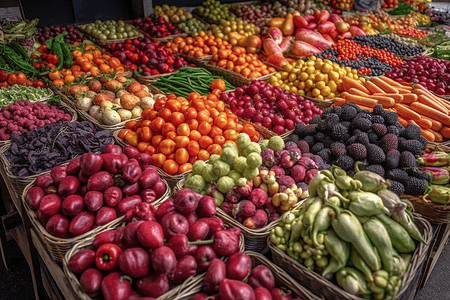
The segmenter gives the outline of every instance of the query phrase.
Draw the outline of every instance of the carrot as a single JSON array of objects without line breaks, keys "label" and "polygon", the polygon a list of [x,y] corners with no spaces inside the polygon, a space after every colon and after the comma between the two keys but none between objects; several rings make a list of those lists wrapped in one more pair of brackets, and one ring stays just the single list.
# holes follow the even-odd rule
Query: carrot
[{"label": "carrot", "polygon": [[398,122],[404,126],[405,128],[408,124],[408,122],[404,119],[402,117],[398,117]]},{"label": "carrot", "polygon": [[412,84],[404,81],[400,81],[399,83],[398,81],[398,84],[403,86],[411,88],[412,86]]},{"label": "carrot", "polygon": [[422,117],[422,119],[417,121],[416,120],[417,125],[425,129],[430,129],[432,126],[432,122],[429,120],[427,120]]},{"label": "carrot", "polygon": [[430,129],[427,129],[434,134],[435,138],[435,142],[443,142],[444,139],[443,135],[442,135],[438,132],[434,131]]},{"label": "carrot", "polygon": [[376,77],[373,77],[371,81],[384,91],[387,93],[394,93],[398,94],[399,93],[397,89],[394,87],[390,85],[384,81]]},{"label": "carrot", "polygon": [[373,107],[377,105],[377,100],[369,99],[367,97],[363,97],[349,94],[349,95],[346,96],[346,101],[348,102],[352,102],[358,105],[366,106],[369,107]]},{"label": "carrot", "polygon": [[380,104],[384,107],[392,107],[395,105],[395,101],[393,98],[384,96],[371,95],[366,97],[369,99],[376,100],[378,101],[378,104]]},{"label": "carrot", "polygon": [[365,85],[368,90],[373,94],[378,93],[384,93],[384,91],[372,82],[371,81],[367,81],[366,83],[365,81]]},{"label": "carrot", "polygon": [[403,117],[408,120],[412,120],[417,121],[421,119],[421,115],[415,112],[410,109],[405,105],[400,104],[396,104],[394,107],[399,115]]},{"label": "carrot", "polygon": [[447,115],[449,114],[449,111],[444,107],[443,107],[428,97],[423,95],[419,95],[421,96],[418,96],[418,101],[443,113]]},{"label": "carrot", "polygon": [[422,129],[421,131],[421,135],[427,139],[427,141],[432,142],[436,141],[435,140],[435,136],[432,132],[428,130]]},{"label": "carrot", "polygon": [[403,102],[404,96],[400,94],[388,93],[389,94],[383,93],[375,93],[371,96],[383,96],[388,97],[394,99],[395,103],[399,103]]},{"label": "carrot", "polygon": [[341,98],[345,98],[346,100],[346,97],[350,94],[347,92],[343,92],[340,94]]},{"label": "carrot", "polygon": [[402,104],[410,104],[416,101],[417,101],[418,96],[417,95],[410,92],[406,94],[402,94],[403,98]]},{"label": "carrot", "polygon": [[444,126],[446,127],[442,127],[439,131],[439,133],[443,135],[446,138],[450,138],[450,127]]},{"label": "carrot", "polygon": [[348,87],[348,90],[346,89],[347,92],[349,89],[354,88],[359,90],[367,94],[371,94],[370,93],[364,86],[360,81],[354,80],[347,77],[343,77],[342,81],[344,85]]},{"label": "carrot", "polygon": [[334,99],[334,105],[337,106],[341,106],[347,101],[344,98],[336,97]]},{"label": "carrot", "polygon": [[441,122],[446,125],[450,125],[450,117],[423,104],[418,102],[415,102],[411,104],[411,109],[417,112],[430,118]]},{"label": "carrot", "polygon": [[402,85],[390,78],[385,76],[380,76],[379,78],[389,84],[397,88],[398,87],[402,87]]},{"label": "carrot", "polygon": [[423,116],[422,115],[422,119],[430,121],[432,124],[431,129],[435,131],[439,131],[442,127],[443,126],[441,122],[437,121],[427,117]]},{"label": "carrot", "polygon": [[442,106],[443,106],[448,110],[450,111],[450,103],[449,103],[443,99],[434,95],[424,88],[419,85],[421,84],[418,84],[416,88],[412,92],[418,96],[422,95],[438,103]]},{"label": "carrot", "polygon": [[356,95],[364,97],[369,97],[370,92],[369,94],[368,94],[358,89],[352,88],[350,88],[349,93],[350,94]]},{"label": "carrot", "polygon": [[408,124],[412,124],[418,126],[420,126],[413,120],[408,120],[407,122]]},{"label": "carrot", "polygon": [[404,95],[407,94],[411,94],[412,90],[411,92],[411,89],[399,88],[396,89],[400,92],[399,93]]},{"label": "carrot", "polygon": [[357,105],[363,110],[373,111],[373,108],[372,107],[368,107],[360,105]]}]

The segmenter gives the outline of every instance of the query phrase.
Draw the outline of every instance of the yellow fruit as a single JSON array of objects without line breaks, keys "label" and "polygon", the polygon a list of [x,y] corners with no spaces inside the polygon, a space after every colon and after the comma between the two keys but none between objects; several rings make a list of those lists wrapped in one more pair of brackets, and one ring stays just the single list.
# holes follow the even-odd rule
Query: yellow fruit
[{"label": "yellow fruit", "polygon": [[284,71],[288,72],[292,72],[291,71],[293,68],[294,67],[290,64],[288,64],[284,66]]},{"label": "yellow fruit", "polygon": [[306,64],[308,66],[314,66],[315,64],[315,62],[310,60],[311,61],[307,61]]},{"label": "yellow fruit", "polygon": [[281,79],[281,73],[277,73],[274,75],[277,79]]},{"label": "yellow fruit", "polygon": [[298,94],[302,96],[305,96],[305,91],[303,90],[298,90],[297,93]]},{"label": "yellow fruit", "polygon": [[298,89],[297,91],[297,87],[293,86],[290,88],[291,93],[292,92],[297,93]]},{"label": "yellow fruit", "polygon": [[321,73],[317,74],[315,77],[316,81],[324,81],[325,77],[325,75]]},{"label": "yellow fruit", "polygon": [[332,99],[336,97],[337,96],[333,93],[330,93],[328,96],[329,99]]},{"label": "yellow fruit", "polygon": [[324,73],[328,74],[329,72],[333,70],[333,67],[329,64],[323,64],[321,67],[321,71]]},{"label": "yellow fruit", "polygon": [[319,96],[320,94],[320,90],[316,88],[315,87],[312,91],[312,95],[315,97]]},{"label": "yellow fruit", "polygon": [[329,81],[327,85],[330,88],[331,92],[336,92],[337,90],[337,85],[335,81]]},{"label": "yellow fruit", "polygon": [[315,83],[315,88],[319,89],[319,90],[323,89],[326,85],[324,81],[319,81]]},{"label": "yellow fruit", "polygon": [[335,71],[331,71],[330,73],[329,71],[328,77],[329,75],[329,79],[334,81],[339,79],[339,73]]},{"label": "yellow fruit", "polygon": [[299,76],[299,80],[301,81],[305,81],[307,80],[309,76],[308,73],[304,72],[301,72]]},{"label": "yellow fruit", "polygon": [[305,81],[305,87],[307,88],[311,88],[313,85],[313,81],[309,79]]},{"label": "yellow fruit", "polygon": [[288,78],[289,74],[288,72],[281,72],[281,79],[283,79],[283,80]]},{"label": "yellow fruit", "polygon": [[319,100],[324,100],[324,97],[322,95],[318,95],[316,98]]},{"label": "yellow fruit", "polygon": [[304,90],[305,88],[305,82],[301,81],[303,82],[299,82],[297,86],[299,90]]},{"label": "yellow fruit", "polygon": [[326,86],[325,87],[321,89],[321,95],[325,97],[329,95],[331,92],[331,91],[330,87]]},{"label": "yellow fruit", "polygon": [[288,77],[288,80],[292,82],[296,80],[297,78],[296,74],[292,73],[290,73]]},{"label": "yellow fruit", "polygon": [[290,87],[287,85],[285,85],[281,88],[287,91],[290,91]]},{"label": "yellow fruit", "polygon": [[315,70],[316,69],[312,66],[309,66],[306,71],[308,74],[313,74]]}]

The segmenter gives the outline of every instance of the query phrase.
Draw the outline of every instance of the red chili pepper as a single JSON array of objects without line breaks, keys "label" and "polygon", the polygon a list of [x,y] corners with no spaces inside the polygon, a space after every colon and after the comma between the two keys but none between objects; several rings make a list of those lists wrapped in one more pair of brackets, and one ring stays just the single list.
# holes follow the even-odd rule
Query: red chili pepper
[{"label": "red chili pepper", "polygon": [[37,50],[41,53],[46,53],[48,49],[46,45],[44,44],[45,45],[41,45],[40,48],[39,46]]},{"label": "red chili pepper", "polygon": [[105,271],[110,271],[116,268],[118,263],[118,260],[122,252],[122,249],[118,246],[114,244],[110,243],[109,243],[101,245],[97,250],[95,262],[98,269]]}]

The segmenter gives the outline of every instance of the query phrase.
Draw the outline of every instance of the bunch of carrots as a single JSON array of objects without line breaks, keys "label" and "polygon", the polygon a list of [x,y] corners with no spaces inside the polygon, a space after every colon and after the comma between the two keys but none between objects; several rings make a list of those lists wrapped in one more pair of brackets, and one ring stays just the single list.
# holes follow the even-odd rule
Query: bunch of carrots
[{"label": "bunch of carrots", "polygon": [[334,99],[334,106],[340,106],[347,102],[353,102],[362,108],[371,111],[377,104],[381,104],[386,109],[397,112],[399,116],[398,121],[403,125],[414,124],[420,127],[422,131],[422,135],[429,141],[434,142],[442,142],[445,138],[450,139],[450,103],[443,99],[434,95],[425,88],[419,84],[413,84],[405,82],[397,82],[385,76],[371,78],[373,79],[364,83],[345,77],[343,79],[343,87],[345,91],[341,93],[339,97]]}]

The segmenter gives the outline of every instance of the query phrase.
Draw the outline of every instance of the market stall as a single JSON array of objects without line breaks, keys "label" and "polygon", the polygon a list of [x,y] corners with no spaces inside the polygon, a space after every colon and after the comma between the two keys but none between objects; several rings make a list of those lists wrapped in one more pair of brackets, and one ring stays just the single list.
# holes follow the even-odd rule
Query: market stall
[{"label": "market stall", "polygon": [[[39,26],[39,20],[0,23],[0,171],[2,175],[3,223],[17,241],[30,267],[36,299],[43,299],[46,292],[53,299],[184,299],[242,299],[305,300],[328,299],[412,299],[428,278],[450,234],[450,188],[450,62],[446,24],[448,13],[427,8],[425,3],[391,1],[370,10],[364,1],[291,1],[231,3],[207,0],[194,9],[157,4],[150,16],[133,20],[107,19],[57,26]],[[1,244],[6,242],[4,228],[0,225]],[[2,258],[8,265],[8,254],[2,248]]]}]

